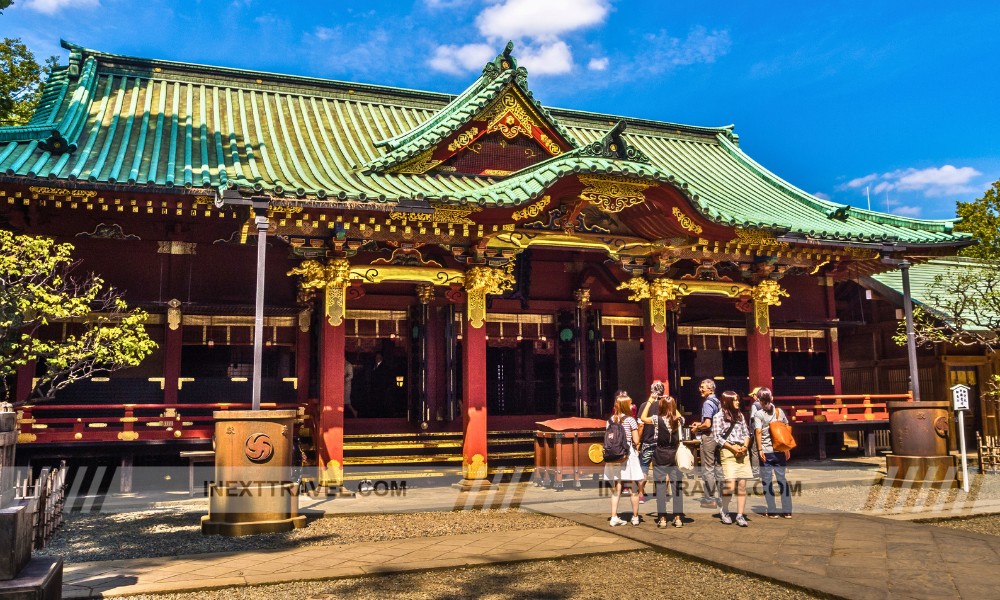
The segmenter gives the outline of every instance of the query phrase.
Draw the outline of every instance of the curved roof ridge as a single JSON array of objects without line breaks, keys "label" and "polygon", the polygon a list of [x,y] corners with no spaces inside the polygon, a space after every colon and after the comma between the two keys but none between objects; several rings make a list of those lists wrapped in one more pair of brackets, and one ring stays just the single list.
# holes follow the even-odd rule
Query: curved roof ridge
[{"label": "curved roof ridge", "polygon": [[200,72],[219,75],[237,75],[250,79],[265,77],[274,82],[296,84],[306,84],[318,86],[342,86],[346,89],[372,92],[378,94],[390,93],[406,95],[410,99],[422,99],[447,102],[456,98],[454,94],[383,85],[301,75],[291,75],[262,70],[247,69],[214,65],[138,57],[105,52],[84,47],[61,40],[62,46],[67,49],[79,51],[86,57],[142,64],[153,68],[157,67]]},{"label": "curved roof ridge", "polygon": [[774,186],[811,207],[826,212],[830,218],[841,218],[849,215],[864,220],[914,229],[933,231],[951,232],[956,219],[933,220],[919,219],[870,211],[816,197],[778,176],[760,164],[727,139],[719,137],[720,145],[738,160]]}]

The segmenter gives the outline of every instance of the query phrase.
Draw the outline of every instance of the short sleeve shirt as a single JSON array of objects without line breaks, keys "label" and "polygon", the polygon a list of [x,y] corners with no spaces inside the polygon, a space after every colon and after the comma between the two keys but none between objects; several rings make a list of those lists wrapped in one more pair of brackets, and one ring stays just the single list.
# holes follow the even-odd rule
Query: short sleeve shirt
[{"label": "short sleeve shirt", "polygon": [[780,408],[775,407],[774,412],[769,413],[761,409],[754,412],[753,420],[754,428],[761,432],[761,451],[768,453],[774,452],[772,442],[770,431],[770,423],[777,420],[788,424],[787,417]]},{"label": "short sleeve shirt", "polygon": [[[626,439],[629,440],[629,444],[632,445],[632,432],[638,430],[638,423],[635,418],[630,416],[626,416],[621,422],[626,432]],[[606,429],[612,421],[610,419],[606,424]]]},{"label": "short sleeve shirt", "polygon": [[[715,395],[711,394],[705,399],[702,405],[701,420],[708,419],[712,421],[716,415],[721,411],[721,404]],[[706,430],[703,434],[706,435],[711,434]]]}]

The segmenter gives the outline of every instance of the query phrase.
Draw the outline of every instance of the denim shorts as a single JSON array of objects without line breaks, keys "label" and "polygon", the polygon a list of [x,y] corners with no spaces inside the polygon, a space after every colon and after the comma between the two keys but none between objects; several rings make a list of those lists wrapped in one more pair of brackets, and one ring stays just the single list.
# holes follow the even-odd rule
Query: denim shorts
[{"label": "denim shorts", "polygon": [[649,469],[652,462],[655,448],[655,444],[646,444],[641,444],[638,457],[639,459],[640,466],[644,474],[648,474]]}]

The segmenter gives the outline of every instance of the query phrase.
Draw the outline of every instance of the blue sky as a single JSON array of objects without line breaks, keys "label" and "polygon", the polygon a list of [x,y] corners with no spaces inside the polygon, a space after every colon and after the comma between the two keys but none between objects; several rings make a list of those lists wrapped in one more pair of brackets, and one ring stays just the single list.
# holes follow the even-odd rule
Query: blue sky
[{"label": "blue sky", "polygon": [[876,209],[925,218],[953,217],[955,201],[976,199],[1000,174],[1000,42],[1000,2],[982,0],[954,2],[894,1],[845,2],[576,0],[437,0],[338,2],[55,0],[17,0],[0,18],[0,36],[21,37],[38,56],[66,55],[58,46],[59,37],[107,52],[458,93],[478,75],[483,63],[512,38],[536,96],[547,105],[706,126],[735,123],[744,150],[768,168],[808,192],[853,205]]}]

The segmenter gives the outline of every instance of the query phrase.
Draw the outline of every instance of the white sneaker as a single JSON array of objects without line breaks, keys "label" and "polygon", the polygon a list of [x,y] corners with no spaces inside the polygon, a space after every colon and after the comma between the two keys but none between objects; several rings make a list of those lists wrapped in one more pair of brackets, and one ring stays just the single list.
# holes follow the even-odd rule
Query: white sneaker
[{"label": "white sneaker", "polygon": [[728,525],[733,523],[732,517],[725,511],[720,511],[720,521],[724,524]]},{"label": "white sneaker", "polygon": [[637,516],[633,516],[631,520],[631,525],[636,526],[640,525],[640,518]]},{"label": "white sneaker", "polygon": [[628,522],[616,516],[612,516],[608,524],[612,527],[626,525]]},{"label": "white sneaker", "polygon": [[743,514],[738,514],[736,517],[736,524],[741,527],[748,527],[748,524]]}]

